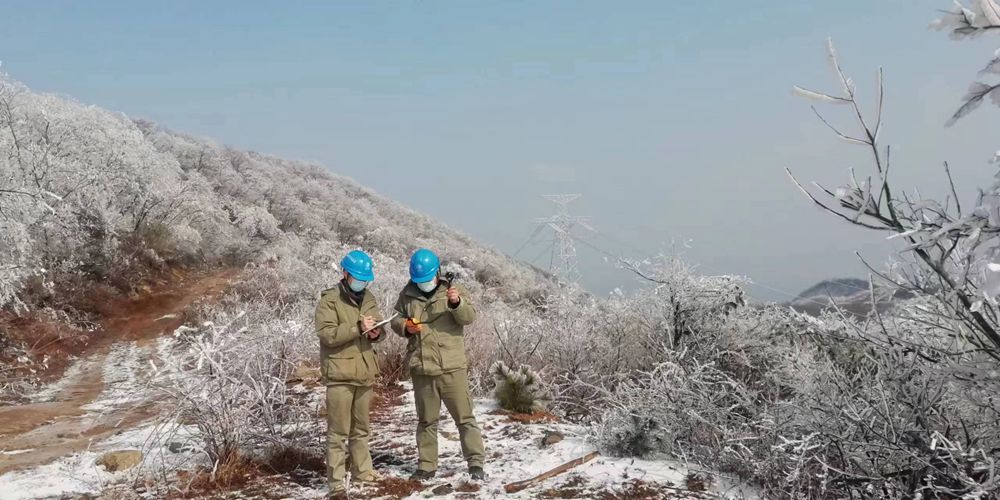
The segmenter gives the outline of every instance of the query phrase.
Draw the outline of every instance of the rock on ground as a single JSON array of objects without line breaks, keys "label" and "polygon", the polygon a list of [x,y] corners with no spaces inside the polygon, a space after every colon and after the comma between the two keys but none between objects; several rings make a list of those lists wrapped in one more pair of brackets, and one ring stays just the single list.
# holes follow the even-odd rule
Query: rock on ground
[{"label": "rock on ground", "polygon": [[143,456],[142,452],[138,450],[122,450],[109,452],[100,457],[96,462],[97,465],[102,465],[110,472],[116,472],[128,469],[141,463]]}]

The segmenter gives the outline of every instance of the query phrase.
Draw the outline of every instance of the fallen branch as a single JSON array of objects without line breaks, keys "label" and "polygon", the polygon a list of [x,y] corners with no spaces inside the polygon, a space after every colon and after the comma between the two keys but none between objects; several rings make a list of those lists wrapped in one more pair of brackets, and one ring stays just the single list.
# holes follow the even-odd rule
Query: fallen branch
[{"label": "fallen branch", "polygon": [[554,468],[528,480],[507,484],[504,488],[508,494],[517,492],[525,489],[545,480],[560,474],[592,460],[600,454],[595,451]]}]

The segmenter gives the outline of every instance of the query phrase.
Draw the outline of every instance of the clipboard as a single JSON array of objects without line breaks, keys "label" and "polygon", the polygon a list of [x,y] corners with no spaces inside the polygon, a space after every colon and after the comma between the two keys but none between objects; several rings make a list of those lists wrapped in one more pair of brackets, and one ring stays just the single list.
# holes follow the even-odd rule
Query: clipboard
[{"label": "clipboard", "polygon": [[360,333],[359,335],[365,335],[370,332],[388,323],[395,318],[399,316],[398,312],[394,312],[390,317],[381,321],[377,323],[371,328]]}]

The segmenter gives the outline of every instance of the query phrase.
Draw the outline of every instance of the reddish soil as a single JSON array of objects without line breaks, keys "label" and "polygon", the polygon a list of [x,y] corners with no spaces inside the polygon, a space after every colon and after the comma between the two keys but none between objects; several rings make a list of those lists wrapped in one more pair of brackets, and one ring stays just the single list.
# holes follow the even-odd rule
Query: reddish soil
[{"label": "reddish soil", "polygon": [[480,489],[480,485],[472,483],[466,482],[461,482],[456,486],[455,491],[459,492],[470,493],[478,492]]},{"label": "reddish soil", "polygon": [[[105,317],[95,331],[66,335],[73,329],[36,321],[21,325],[30,329],[27,333],[46,332],[51,336],[39,338],[35,345],[35,357],[49,355],[49,359],[60,359],[65,362],[50,364],[51,372],[61,374],[70,363],[71,356],[79,357],[80,368],[49,401],[0,407],[0,442],[5,450],[32,450],[14,455],[0,455],[0,473],[45,464],[61,456],[88,448],[90,444],[152,417],[156,412],[153,404],[141,404],[128,409],[90,415],[81,408],[94,400],[104,388],[102,365],[110,346],[119,341],[136,341],[140,347],[148,347],[153,339],[182,325],[196,304],[217,299],[236,275],[236,271],[227,270],[221,272],[197,274],[174,273],[171,280],[146,291],[140,297],[112,299],[104,305]],[[3,326],[17,326],[18,322],[7,317]]]},{"label": "reddish soil", "polygon": [[561,499],[584,498],[589,491],[586,479],[578,474],[574,474],[567,480],[558,486],[544,490],[539,495],[540,498],[553,499]]},{"label": "reddish soil", "polygon": [[387,386],[378,386],[373,396],[370,408],[371,420],[376,423],[383,423],[387,421],[394,408],[402,405],[402,397],[406,393],[406,389],[397,383]]},{"label": "reddish soil", "polygon": [[375,496],[380,497],[388,497],[394,499],[401,499],[409,496],[424,489],[424,485],[418,481],[414,481],[396,477],[388,477],[379,481],[376,487]]},{"label": "reddish soil", "polygon": [[[236,276],[238,271],[231,270],[209,273],[199,273],[182,270],[171,270],[151,285],[141,287],[142,294],[128,296],[111,292],[107,285],[95,284],[88,290],[76,290],[72,292],[86,295],[77,301],[92,303],[86,308],[101,319],[89,327],[67,324],[35,313],[19,316],[7,311],[0,311],[0,339],[25,345],[36,364],[18,368],[13,361],[0,355],[0,362],[14,366],[5,377],[25,376],[29,367],[42,372],[31,374],[44,382],[50,382],[59,378],[74,359],[102,351],[115,342],[148,340],[175,329],[185,322],[192,306],[197,302],[215,299]],[[47,359],[47,366],[43,370],[40,361]]]}]

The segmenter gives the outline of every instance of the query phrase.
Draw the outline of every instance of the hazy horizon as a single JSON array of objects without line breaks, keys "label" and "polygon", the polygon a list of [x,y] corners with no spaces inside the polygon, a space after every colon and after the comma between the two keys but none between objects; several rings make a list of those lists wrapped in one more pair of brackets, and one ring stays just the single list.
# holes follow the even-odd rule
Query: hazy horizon
[{"label": "hazy horizon", "polygon": [[[826,278],[866,276],[856,250],[873,262],[883,262],[892,252],[884,234],[854,229],[820,211],[788,181],[783,169],[789,167],[802,179],[835,187],[848,179],[848,167],[866,167],[866,151],[837,140],[790,91],[795,83],[821,90],[837,88],[825,61],[824,43],[831,36],[865,100],[871,101],[878,66],[886,73],[885,144],[891,144],[897,186],[936,194],[945,188],[942,161],[949,161],[964,201],[974,199],[976,187],[991,184],[995,173],[990,128],[1000,115],[988,106],[948,129],[943,125],[996,45],[993,39],[957,42],[926,27],[950,1],[891,0],[807,5],[798,2],[700,3],[633,2],[623,6],[600,2],[500,3],[308,3],[285,9],[270,3],[251,10],[233,2],[155,4],[14,1],[5,8],[8,26],[0,35],[2,70],[36,90],[53,92],[226,144],[289,158],[313,160],[510,254],[521,248],[535,227],[533,219],[555,212],[542,194],[581,193],[572,213],[591,216],[598,235],[580,235],[592,244],[634,259],[676,249],[705,273],[746,275],[755,281],[753,296],[782,301]],[[600,294],[635,281],[582,243],[578,247],[584,286]],[[523,247],[517,257],[547,268],[550,236]],[[842,110],[819,107],[838,123],[852,124]]]}]

